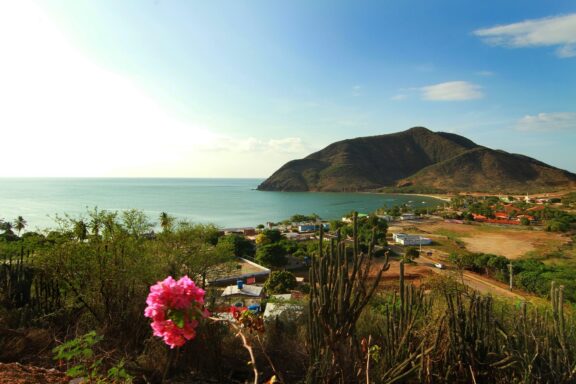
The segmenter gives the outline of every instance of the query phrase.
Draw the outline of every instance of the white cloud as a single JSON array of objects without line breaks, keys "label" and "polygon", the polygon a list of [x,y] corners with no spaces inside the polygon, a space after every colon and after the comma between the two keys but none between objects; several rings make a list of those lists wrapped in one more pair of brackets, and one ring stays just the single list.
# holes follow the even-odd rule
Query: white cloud
[{"label": "white cloud", "polygon": [[554,112],[552,113],[540,113],[536,115],[527,115],[520,119],[517,124],[517,129],[524,131],[549,131],[570,130],[568,129],[576,130],[576,112]]},{"label": "white cloud", "polygon": [[558,57],[563,58],[575,57],[576,55],[576,45],[567,45],[557,48],[556,53]]},{"label": "white cloud", "polygon": [[495,75],[495,73],[491,71],[485,70],[480,71],[476,72],[476,75],[484,77],[491,77]]},{"label": "white cloud", "polygon": [[567,15],[528,20],[522,22],[479,29],[473,32],[475,35],[480,37],[484,42],[490,45],[514,48],[544,46],[553,46],[557,47],[556,53],[558,57],[564,58],[576,56],[576,13]]},{"label": "white cloud", "polygon": [[229,136],[219,136],[212,140],[193,146],[199,151],[214,152],[227,152],[235,154],[244,153],[259,153],[263,155],[273,153],[279,154],[306,155],[310,152],[310,147],[305,144],[300,137],[289,137],[277,139],[264,139],[251,137],[245,138],[237,138]]},{"label": "white cloud", "polygon": [[189,156],[191,143],[211,142],[217,135],[199,123],[178,120],[142,89],[128,79],[95,64],[76,48],[43,11],[34,4],[25,0],[0,2],[0,45],[2,52],[0,63],[0,132],[2,136],[0,151],[4,157],[15,160],[15,166],[0,168],[0,176],[84,176],[133,175],[166,176],[185,175],[192,168],[181,160]]},{"label": "white cloud", "polygon": [[408,96],[405,94],[398,94],[391,97],[390,100],[398,101],[405,100]]},{"label": "white cloud", "polygon": [[453,81],[449,82],[441,83],[420,88],[423,100],[440,101],[457,101],[477,99],[481,98],[484,96],[479,85],[464,81]]}]

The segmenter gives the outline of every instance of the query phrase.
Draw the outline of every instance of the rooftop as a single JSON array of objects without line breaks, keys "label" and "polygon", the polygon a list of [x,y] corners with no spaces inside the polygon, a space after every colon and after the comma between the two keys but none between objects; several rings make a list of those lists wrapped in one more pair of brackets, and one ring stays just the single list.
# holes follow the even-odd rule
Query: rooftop
[{"label": "rooftop", "polygon": [[238,295],[248,296],[253,297],[257,297],[261,296],[262,291],[263,287],[252,285],[244,284],[242,288],[243,289],[239,289],[237,285],[233,285],[227,286],[221,296],[224,297]]}]

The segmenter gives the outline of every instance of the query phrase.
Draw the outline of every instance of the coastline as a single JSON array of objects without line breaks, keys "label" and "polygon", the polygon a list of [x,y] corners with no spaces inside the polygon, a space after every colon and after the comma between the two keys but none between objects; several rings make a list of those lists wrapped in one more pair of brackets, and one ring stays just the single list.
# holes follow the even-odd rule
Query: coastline
[{"label": "coastline", "polygon": [[433,198],[447,202],[451,202],[451,197],[452,199],[453,195],[445,194],[431,194],[411,193],[394,193],[398,195],[415,196],[419,196]]}]

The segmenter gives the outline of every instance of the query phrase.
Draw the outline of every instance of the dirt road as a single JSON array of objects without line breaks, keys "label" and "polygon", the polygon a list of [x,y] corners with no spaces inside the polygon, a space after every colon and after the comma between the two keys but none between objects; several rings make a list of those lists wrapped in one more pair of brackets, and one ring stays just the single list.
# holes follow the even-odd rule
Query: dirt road
[{"label": "dirt road", "polygon": [[436,273],[443,275],[450,276],[482,294],[490,294],[494,296],[508,297],[516,299],[525,300],[525,296],[517,292],[509,290],[501,283],[467,271],[461,272],[452,268],[446,267],[446,266],[442,269],[435,267],[436,261],[425,256],[420,256],[417,261],[417,265],[427,266]]}]

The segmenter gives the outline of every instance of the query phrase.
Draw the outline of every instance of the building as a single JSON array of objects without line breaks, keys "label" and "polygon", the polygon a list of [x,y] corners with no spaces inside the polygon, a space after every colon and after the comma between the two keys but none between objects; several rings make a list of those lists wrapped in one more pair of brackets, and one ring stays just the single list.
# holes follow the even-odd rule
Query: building
[{"label": "building", "polygon": [[280,294],[278,295],[272,295],[271,299],[267,304],[262,317],[266,320],[275,320],[294,321],[304,313],[304,306],[302,302],[297,300],[297,298],[292,294]]},{"label": "building", "polygon": [[259,305],[263,296],[263,287],[260,286],[244,284],[242,280],[238,280],[237,285],[231,285],[226,287],[221,295],[222,298],[226,300],[229,304],[233,305],[242,304],[237,306],[247,307],[251,305]]},{"label": "building", "polygon": [[330,225],[328,224],[330,223],[300,223],[298,225],[297,224],[298,232],[302,233],[309,232],[314,232],[319,230],[321,225],[324,230],[329,230]]},{"label": "building", "polygon": [[432,243],[432,240],[429,238],[423,237],[419,235],[412,235],[401,233],[393,233],[393,241],[404,246],[423,245],[428,245]]},{"label": "building", "polygon": [[400,215],[400,220],[414,220],[418,219],[418,216],[416,214],[412,213],[405,213]]},{"label": "building", "polygon": [[[341,221],[345,223],[351,223],[353,222],[353,218],[351,217],[342,217]],[[360,219],[365,219],[369,217],[369,215],[364,213],[357,213],[357,218]]]},{"label": "building", "polygon": [[380,219],[382,219],[388,221],[386,222],[390,222],[394,221],[394,217],[389,215],[375,215]]},{"label": "building", "polygon": [[256,229],[253,227],[244,227],[240,228],[227,228],[223,230],[224,234],[227,235],[234,234],[238,234],[246,236],[252,236],[256,235]]},{"label": "building", "polygon": [[263,282],[267,279],[271,272],[271,270],[252,261],[242,258],[237,258],[231,268],[226,271],[219,271],[219,273],[214,276],[210,276],[207,283],[211,286],[223,286],[235,283],[239,280],[244,280],[253,278],[257,282]]}]

